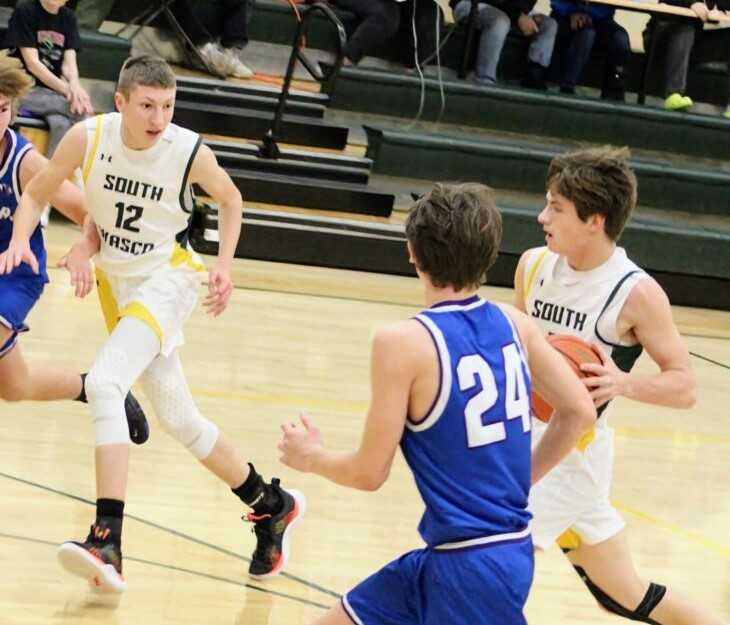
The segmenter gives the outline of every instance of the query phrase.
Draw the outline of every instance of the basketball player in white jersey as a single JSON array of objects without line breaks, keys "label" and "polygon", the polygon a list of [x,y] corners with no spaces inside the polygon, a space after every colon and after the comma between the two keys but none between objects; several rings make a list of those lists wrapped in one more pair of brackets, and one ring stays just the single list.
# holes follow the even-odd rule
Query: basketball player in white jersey
[{"label": "basketball player in white jersey", "polygon": [[[84,386],[86,374],[73,373],[53,366],[28,363],[20,346],[20,334],[30,331],[25,319],[39,299],[49,279],[46,267],[46,251],[41,227],[37,224],[30,237],[30,245],[37,260],[37,266],[21,265],[17,267],[7,267],[7,249],[12,237],[15,213],[22,191],[38,170],[45,166],[46,160],[24,136],[9,127],[13,122],[20,102],[32,87],[34,81],[23,69],[19,60],[0,55],[0,400],[13,402],[27,400],[38,401],[71,400],[86,401]],[[81,225],[86,217],[83,194],[75,185],[66,180],[51,199],[54,206],[75,223]],[[131,441],[143,444],[148,438],[148,427],[144,413],[130,392],[125,399],[125,408]],[[84,297],[91,287],[93,273],[89,263],[80,263],[71,270],[71,280],[77,296]],[[77,247],[85,246],[87,242],[83,240],[76,243]],[[75,249],[67,257],[73,263]],[[94,240],[88,245],[97,245]]]},{"label": "basketball player in white jersey", "polygon": [[[630,555],[623,519],[609,501],[613,456],[613,432],[607,425],[606,405],[617,395],[647,403],[676,408],[691,408],[695,402],[695,384],[687,349],[673,321],[668,298],[660,286],[629,259],[616,243],[636,203],[636,178],[627,163],[628,149],[597,148],[560,155],[550,163],[547,180],[547,203],[537,219],[545,231],[546,247],[532,249],[522,254],[515,276],[516,305],[535,319],[545,333],[573,335],[599,346],[605,362],[581,366],[589,376],[584,380],[600,413],[596,426],[558,466],[531,490],[530,498],[534,545],[543,550],[556,540],[598,603],[610,612],[635,621],[665,625],[719,625],[724,622],[665,586],[643,580],[636,571]],[[660,370],[655,374],[641,376],[631,373],[631,367],[644,348]],[[535,441],[539,441],[546,425],[534,419]]]},{"label": "basketball player in white jersey", "polygon": [[75,125],[60,143],[48,166],[33,179],[22,196],[9,253],[15,264],[34,259],[28,243],[31,226],[52,193],[78,166],[82,169],[87,203],[101,241],[97,265],[98,291],[111,335],[98,354],[85,385],[95,425],[96,453],[97,513],[86,541],[64,543],[59,549],[60,563],[71,572],[87,579],[93,587],[121,593],[127,586],[122,574],[121,536],[129,457],[129,439],[124,421],[123,398],[138,378],[163,428],[189,450],[207,468],[227,484],[240,499],[253,509],[245,518],[253,523],[258,541],[248,573],[262,579],[279,573],[287,559],[289,531],[305,510],[302,494],[282,489],[276,479],[269,484],[248,464],[218,427],[199,412],[191,396],[179,359],[183,324],[194,308],[205,269],[199,257],[185,246],[184,236],[189,220],[182,203],[192,184],[199,184],[220,207],[219,255],[208,275],[208,295],[203,304],[213,317],[224,312],[232,291],[231,266],[241,227],[242,201],[240,193],[198,134],[171,123],[175,99],[175,76],[165,61],[148,55],[129,58],[121,70],[114,102],[119,112],[98,116]]}]

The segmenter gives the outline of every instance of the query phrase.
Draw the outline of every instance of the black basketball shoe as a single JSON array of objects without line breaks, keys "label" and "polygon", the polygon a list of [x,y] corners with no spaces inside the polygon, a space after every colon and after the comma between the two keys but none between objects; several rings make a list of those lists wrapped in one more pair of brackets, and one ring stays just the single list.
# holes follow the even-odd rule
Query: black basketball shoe
[{"label": "black basketball shoe", "polygon": [[89,534],[84,542],[67,541],[58,548],[57,556],[61,566],[71,573],[87,580],[92,590],[100,592],[123,593],[127,588],[127,584],[122,575],[122,556],[120,547],[110,539],[110,528],[92,524]]},{"label": "black basketball shoe", "polygon": [[256,534],[257,542],[249,569],[249,575],[256,579],[266,579],[278,575],[287,563],[290,549],[289,543],[290,531],[303,516],[306,508],[306,500],[303,494],[296,490],[286,490],[280,487],[280,479],[274,478],[271,482],[271,487],[277,491],[283,501],[282,511],[273,516],[269,514],[257,515],[252,512],[245,515],[243,519],[254,524],[253,530]]},{"label": "black basketball shoe", "polygon": [[145,443],[149,437],[149,425],[143,410],[141,406],[132,393],[130,391],[125,398],[125,410],[129,431],[131,441],[138,445]]}]

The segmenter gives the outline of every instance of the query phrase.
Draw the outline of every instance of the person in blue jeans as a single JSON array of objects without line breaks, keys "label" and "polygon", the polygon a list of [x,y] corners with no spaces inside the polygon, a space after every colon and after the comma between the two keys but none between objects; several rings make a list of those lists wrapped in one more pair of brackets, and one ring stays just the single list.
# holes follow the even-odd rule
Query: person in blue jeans
[{"label": "person in blue jeans", "polygon": [[623,101],[625,97],[625,70],[630,56],[630,45],[628,32],[614,20],[615,9],[607,6],[590,5],[569,0],[551,0],[552,16],[558,23],[558,32],[553,63],[557,66],[561,93],[575,94],[575,88],[588,61],[595,42],[605,48],[607,53],[603,79],[601,97],[610,100]]},{"label": "person in blue jeans", "polygon": [[[478,3],[477,26],[481,33],[477,55],[475,79],[478,84],[493,85],[497,83],[497,67],[507,35],[511,29],[530,39],[527,73],[523,84],[528,87],[542,90],[546,89],[545,80],[547,69],[550,65],[557,31],[557,21],[544,15],[532,13],[536,0],[490,0],[489,3]],[[454,14],[456,19],[461,22],[469,19],[472,0],[460,0],[455,7]]]},{"label": "person in blue jeans", "polygon": [[[334,451],[322,447],[319,429],[309,417],[282,426],[281,462],[299,471],[312,472],[344,486],[374,491],[385,482],[399,445],[426,507],[418,529],[427,547],[403,554],[347,592],[315,625],[526,625],[523,609],[533,578],[534,563],[527,502],[529,488],[571,451],[580,436],[595,422],[595,409],[585,387],[571,371],[562,357],[548,345],[531,319],[513,307],[484,300],[477,291],[498,254],[502,231],[501,217],[488,186],[474,184],[438,185],[411,207],[405,226],[408,251],[424,290],[426,309],[412,318],[387,325],[375,332],[371,360],[371,401],[360,446],[354,451]],[[549,434],[531,451],[531,415],[530,392],[532,382],[539,393],[547,392],[557,411],[548,424]]]}]

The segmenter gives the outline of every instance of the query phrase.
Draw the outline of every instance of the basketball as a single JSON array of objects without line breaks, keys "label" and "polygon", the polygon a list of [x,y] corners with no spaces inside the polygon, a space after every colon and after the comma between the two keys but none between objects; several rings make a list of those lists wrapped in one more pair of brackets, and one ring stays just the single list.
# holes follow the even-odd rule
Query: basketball
[{"label": "basketball", "polygon": [[[548,343],[561,354],[579,378],[587,377],[585,373],[581,371],[580,365],[584,363],[602,364],[602,359],[598,350],[578,337],[567,335],[549,335],[547,339]],[[554,410],[537,392],[532,391],[532,408],[534,416],[544,422],[548,422]]]}]

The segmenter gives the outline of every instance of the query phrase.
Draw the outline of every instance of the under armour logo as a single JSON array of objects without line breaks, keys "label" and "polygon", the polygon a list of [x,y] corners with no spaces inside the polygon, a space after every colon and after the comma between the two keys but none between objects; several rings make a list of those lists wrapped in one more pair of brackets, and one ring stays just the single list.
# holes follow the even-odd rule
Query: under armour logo
[{"label": "under armour logo", "polygon": [[110,163],[112,162],[112,155],[105,155],[104,153],[100,153],[100,160],[102,161],[106,161]]}]

